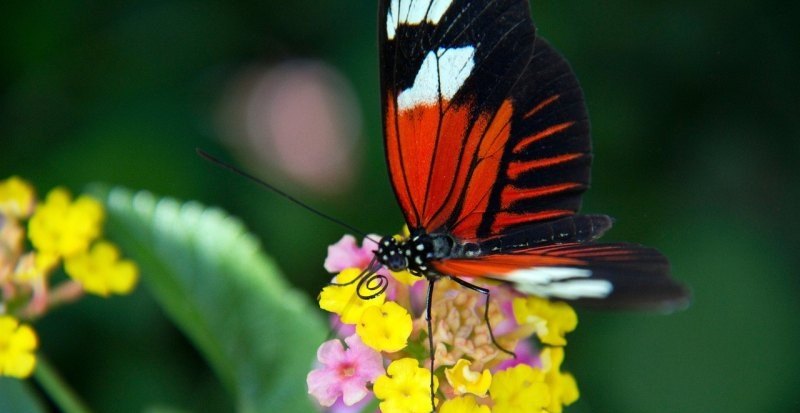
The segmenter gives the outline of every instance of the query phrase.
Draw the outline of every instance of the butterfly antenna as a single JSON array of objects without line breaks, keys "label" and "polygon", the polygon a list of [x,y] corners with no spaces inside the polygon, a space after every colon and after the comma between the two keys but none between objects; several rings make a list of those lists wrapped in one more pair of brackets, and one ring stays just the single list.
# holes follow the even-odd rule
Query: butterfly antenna
[{"label": "butterfly antenna", "polygon": [[327,220],[337,224],[367,239],[371,239],[367,236],[366,232],[360,230],[338,219],[320,211],[297,199],[287,193],[268,183],[232,165],[227,163],[196,147],[197,154],[208,161],[245,178],[283,197],[289,201],[314,214]]}]

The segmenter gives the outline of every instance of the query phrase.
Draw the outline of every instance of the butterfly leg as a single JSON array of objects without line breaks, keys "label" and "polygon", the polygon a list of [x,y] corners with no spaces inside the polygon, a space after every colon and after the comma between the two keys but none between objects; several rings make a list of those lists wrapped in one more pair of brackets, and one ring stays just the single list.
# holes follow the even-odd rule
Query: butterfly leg
[{"label": "butterfly leg", "polygon": [[434,367],[435,351],[433,343],[432,316],[432,298],[436,277],[428,277],[428,289],[426,299],[426,320],[428,331],[428,337],[430,356],[430,365],[431,377],[430,381],[431,399],[432,413],[435,411],[434,386]]},{"label": "butterfly leg", "polygon": [[496,341],[488,315],[489,311],[490,295],[490,289],[475,285],[455,277],[448,277],[458,284],[473,291],[477,292],[485,296],[484,317],[492,342],[499,350],[516,358],[516,354],[513,352],[504,348]]}]

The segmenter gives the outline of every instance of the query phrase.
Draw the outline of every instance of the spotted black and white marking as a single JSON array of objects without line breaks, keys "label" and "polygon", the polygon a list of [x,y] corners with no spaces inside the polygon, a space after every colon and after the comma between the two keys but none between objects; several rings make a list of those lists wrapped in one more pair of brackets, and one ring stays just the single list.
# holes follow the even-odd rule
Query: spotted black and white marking
[{"label": "spotted black and white marking", "polygon": [[454,241],[451,237],[444,235],[414,234],[409,238],[400,241],[389,235],[380,240],[378,248],[375,254],[379,262],[393,271],[407,270],[416,276],[437,277],[430,267],[429,261],[451,257]]}]

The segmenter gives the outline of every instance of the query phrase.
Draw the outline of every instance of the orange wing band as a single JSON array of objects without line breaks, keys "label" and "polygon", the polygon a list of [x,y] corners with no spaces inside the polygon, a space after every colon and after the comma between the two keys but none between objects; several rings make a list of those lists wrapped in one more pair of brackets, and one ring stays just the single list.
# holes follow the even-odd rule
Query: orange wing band
[{"label": "orange wing band", "polygon": [[453,105],[446,101],[431,105],[421,105],[397,112],[394,95],[390,93],[387,100],[386,125],[386,147],[391,179],[401,206],[411,227],[423,227],[430,231],[439,229],[457,214],[454,220],[457,224],[448,230],[454,235],[463,238],[473,238],[482,215],[473,212],[484,210],[488,203],[488,196],[497,178],[503,150],[510,135],[510,122],[513,109],[510,100],[505,101],[495,114],[484,113],[475,115],[471,104]]},{"label": "orange wing band", "polygon": [[501,232],[503,229],[513,225],[538,222],[546,220],[555,219],[574,214],[574,212],[570,210],[548,210],[535,213],[516,214],[508,212],[501,212],[496,215],[492,227],[492,233],[496,234]]},{"label": "orange wing band", "polygon": [[530,268],[546,266],[580,266],[586,264],[583,261],[570,258],[539,255],[521,255],[504,254],[500,255],[492,255],[471,259],[450,259],[441,261],[433,262],[432,266],[441,273],[456,276],[480,277],[495,276],[501,277],[510,272],[523,268]]},{"label": "orange wing band", "polygon": [[523,173],[538,169],[546,168],[552,166],[564,163],[586,156],[584,153],[570,153],[568,154],[560,155],[552,157],[527,161],[515,161],[510,163],[507,171],[507,175],[511,180],[516,179]]},{"label": "orange wing band", "polygon": [[573,125],[576,122],[571,121],[565,122],[551,126],[542,131],[523,139],[514,147],[513,152],[518,153],[522,152],[525,148],[527,146],[535,142],[553,135],[566,129]]}]

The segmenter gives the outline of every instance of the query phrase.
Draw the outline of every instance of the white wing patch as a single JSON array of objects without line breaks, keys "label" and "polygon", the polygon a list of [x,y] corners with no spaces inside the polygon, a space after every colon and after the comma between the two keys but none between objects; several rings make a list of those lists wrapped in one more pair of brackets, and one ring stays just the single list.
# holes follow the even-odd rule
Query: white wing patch
[{"label": "white wing patch", "polygon": [[588,269],[565,267],[536,267],[538,268],[514,270],[500,279],[514,283],[517,290],[523,293],[546,297],[553,297],[565,299],[594,298],[605,298],[613,291],[613,285],[609,281],[601,279],[587,279],[593,273]]},{"label": "white wing patch", "polygon": [[528,269],[521,269],[513,271],[504,276],[503,279],[513,282],[527,284],[547,284],[556,281],[572,278],[587,278],[591,276],[591,271],[587,269],[567,267],[537,267]]},{"label": "white wing patch", "polygon": [[453,0],[392,0],[387,15],[387,22],[386,27],[388,40],[393,40],[400,24],[416,25],[426,21],[433,24],[438,24],[444,14],[452,3]]},{"label": "white wing patch", "polygon": [[415,78],[413,85],[399,94],[397,100],[398,107],[400,111],[420,105],[432,105],[438,102],[439,98],[443,100],[450,100],[458,91],[470,75],[474,67],[474,59],[475,49],[471,45],[466,47],[446,49],[441,47],[434,54],[433,50],[427,54]]}]

